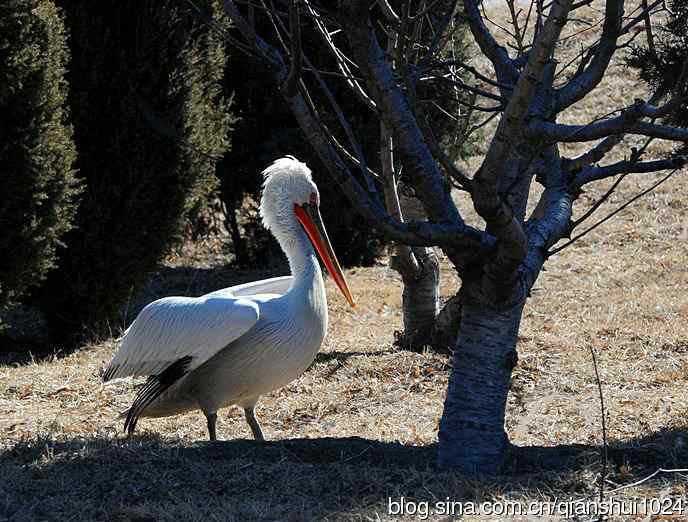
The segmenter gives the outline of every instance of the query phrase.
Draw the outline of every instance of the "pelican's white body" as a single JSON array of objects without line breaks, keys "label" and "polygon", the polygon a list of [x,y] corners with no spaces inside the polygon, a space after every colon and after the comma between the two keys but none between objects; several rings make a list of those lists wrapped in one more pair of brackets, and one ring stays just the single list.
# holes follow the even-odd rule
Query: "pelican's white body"
[{"label": "pelican's white body", "polygon": [[[306,274],[294,278],[292,287],[284,296],[269,293],[243,296],[243,300],[247,300],[255,304],[258,310],[258,316],[254,325],[244,334],[191,371],[157,400],[144,412],[143,416],[167,416],[198,408],[211,413],[235,403],[245,408],[255,405],[259,397],[283,386],[300,376],[313,361],[321,345],[327,330],[327,304],[322,276],[316,258],[312,256],[312,265]],[[228,298],[233,289],[229,288],[221,291]],[[309,280],[306,284],[299,284],[301,278]]]},{"label": "pelican's white body", "polygon": [[183,356],[191,356],[188,372],[145,409],[141,416],[148,417],[166,416],[196,409],[212,414],[221,408],[235,404],[246,407],[255,405],[259,397],[285,385],[302,374],[315,358],[327,331],[328,315],[326,295],[321,270],[310,242],[294,215],[293,206],[295,201],[307,202],[316,188],[305,165],[293,159],[285,158],[276,162],[267,170],[261,212],[265,226],[271,230],[287,255],[293,275],[250,283],[220,290],[198,298],[178,297],[163,298],[148,305],[125,333],[120,349],[108,367],[108,379],[133,375],[156,375]]}]

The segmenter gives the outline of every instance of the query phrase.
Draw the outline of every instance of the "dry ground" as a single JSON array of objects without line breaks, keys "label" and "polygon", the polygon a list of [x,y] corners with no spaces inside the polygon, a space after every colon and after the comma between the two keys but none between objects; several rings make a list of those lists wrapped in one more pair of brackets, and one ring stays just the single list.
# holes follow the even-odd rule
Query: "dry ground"
[{"label": "dry ground", "polygon": [[[412,516],[396,517],[387,513],[388,497],[433,502],[446,499],[469,502],[517,500],[521,502],[595,498],[598,486],[601,438],[599,401],[589,347],[596,347],[606,403],[610,456],[607,490],[632,483],[659,468],[688,468],[688,320],[688,269],[686,265],[688,190],[684,172],[601,228],[550,260],[525,310],[507,422],[512,442],[522,447],[507,474],[492,478],[469,479],[435,470],[436,435],[450,364],[441,356],[396,352],[392,345],[394,330],[401,327],[399,278],[385,266],[347,271],[347,277],[360,306],[352,312],[328,281],[332,319],[327,340],[315,363],[300,379],[262,400],[259,414],[270,443],[254,443],[238,409],[223,411],[218,425],[222,442],[207,443],[202,414],[141,421],[138,436],[124,440],[117,413],[129,404],[135,391],[130,381],[101,385],[98,372],[117,348],[114,340],[99,342],[70,355],[26,362],[10,354],[0,360],[0,520],[362,520],[419,519]],[[141,301],[172,293],[196,294],[236,282],[270,275],[229,273],[209,263],[183,258],[163,266]],[[595,97],[566,117],[578,122],[631,100],[643,87],[618,65]],[[612,495],[627,498],[686,498],[686,473],[667,473]],[[639,175],[627,181],[605,209],[612,208],[658,178],[654,175]],[[443,293],[450,296],[459,282],[447,263],[443,263]],[[604,189],[598,186],[584,195],[583,204],[590,204]],[[615,520],[651,518],[617,516]]]}]

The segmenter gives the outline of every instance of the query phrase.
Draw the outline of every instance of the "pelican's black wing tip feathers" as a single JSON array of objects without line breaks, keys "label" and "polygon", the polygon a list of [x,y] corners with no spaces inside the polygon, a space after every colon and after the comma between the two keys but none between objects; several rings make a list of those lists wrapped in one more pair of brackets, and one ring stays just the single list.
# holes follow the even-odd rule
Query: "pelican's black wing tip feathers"
[{"label": "pelican's black wing tip feathers", "polygon": [[113,375],[117,372],[120,366],[121,365],[110,365],[105,371],[102,376],[102,380],[103,382],[107,382],[112,379]]},{"label": "pelican's black wing tip feathers", "polygon": [[171,386],[189,372],[187,371],[192,360],[192,356],[185,356],[172,363],[164,370],[159,374],[150,376],[139,390],[132,405],[128,411],[123,429],[130,435],[134,432],[139,417],[148,406]]}]

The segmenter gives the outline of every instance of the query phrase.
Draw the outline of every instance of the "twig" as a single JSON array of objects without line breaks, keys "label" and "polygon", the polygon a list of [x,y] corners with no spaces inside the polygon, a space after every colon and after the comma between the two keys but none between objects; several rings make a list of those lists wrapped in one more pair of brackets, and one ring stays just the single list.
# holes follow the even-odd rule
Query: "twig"
[{"label": "twig", "polygon": [[490,123],[495,118],[501,114],[496,112],[487,117],[484,121],[483,121],[477,124],[471,126],[466,132],[466,136],[468,136]]},{"label": "twig", "polygon": [[602,387],[599,375],[595,351],[592,345],[589,347],[592,358],[595,375],[599,394],[602,419],[603,454],[603,462],[600,480],[600,505],[602,505],[604,501],[604,485],[608,464],[608,452],[606,428],[604,401]]},{"label": "twig", "polygon": [[391,22],[395,24],[398,24],[400,20],[398,16],[390,5],[387,0],[378,0],[378,4],[386,18]]},{"label": "twig", "polygon": [[[414,20],[418,18],[426,15],[432,12],[439,0],[434,0],[424,7],[421,7],[420,10],[413,15],[410,15],[410,20]],[[453,8],[448,11],[453,11]]]},{"label": "twig", "polygon": [[211,15],[203,10],[195,4],[193,0],[186,0],[193,10],[196,16],[218,34],[222,36],[226,41],[232,44],[235,48],[251,58],[260,60],[264,57],[244,43],[228,34],[223,27],[214,20]]},{"label": "twig", "polygon": [[595,202],[585,214],[578,219],[573,222],[570,229],[574,229],[579,225],[587,219],[609,198],[620,184],[623,180],[628,174],[623,174],[617,178],[614,183],[610,188],[599,200]]},{"label": "twig", "polygon": [[530,0],[530,2],[523,29],[523,34],[527,34],[528,30],[535,1],[536,0]]},{"label": "twig", "polygon": [[346,82],[349,86],[357,95],[373,112],[377,112],[377,108],[375,103],[367,94],[361,85],[360,81],[354,78],[353,74],[347,63],[348,59],[337,47],[334,43],[329,32],[321,19],[318,11],[313,8],[308,0],[303,0],[307,10],[313,18],[314,26],[317,31],[321,36],[330,53],[333,57],[341,73],[347,78]]},{"label": "twig", "polygon": [[452,79],[442,75],[432,75],[428,76],[425,76],[419,79],[423,82],[436,80],[440,81],[444,81],[456,86],[469,92],[498,102],[504,105],[505,101],[504,98],[500,96],[476,87],[467,84],[457,77],[457,79]]},{"label": "twig", "polygon": [[[290,0],[290,23],[291,35],[280,18],[270,16],[276,31],[279,35],[278,24],[285,33],[289,34],[292,46],[292,62],[298,58],[297,70],[295,78],[296,82],[295,90],[299,85],[300,79],[301,62],[305,61],[310,68],[317,82],[335,113],[356,154],[357,164],[360,168],[370,194],[376,194],[377,190],[373,181],[369,175],[370,171],[367,166],[362,148],[356,138],[350,125],[336,99],[318,71],[302,51],[300,42],[301,38],[299,23],[298,0]],[[336,140],[333,134],[328,131],[331,140],[339,150],[348,155],[348,151]],[[288,85],[295,68],[293,63],[284,85]],[[301,84],[302,91],[305,98],[310,98],[310,93],[306,96],[305,87]],[[295,91],[285,90],[286,95],[293,95]],[[314,103],[312,110],[317,113]],[[297,40],[296,48],[293,44]],[[317,118],[322,124],[322,119]],[[323,125],[323,131],[327,126]]]},{"label": "twig", "polygon": [[[354,132],[344,114],[335,97],[329,89],[327,84],[316,71],[315,77],[318,84],[325,95],[336,115],[348,139],[356,154],[358,164],[366,181],[369,192],[373,193],[376,192],[375,186],[368,174],[369,173],[362,148],[356,138]],[[311,64],[307,57],[303,56],[308,64]]]},{"label": "twig", "polygon": [[485,6],[484,6],[481,1],[480,6],[481,12],[483,19],[492,25],[499,29],[513,39],[516,40],[516,35],[507,28],[502,26],[496,22],[491,19],[487,14],[485,10]]},{"label": "twig", "polygon": [[673,170],[667,175],[647,189],[641,192],[622,205],[604,218],[581,233],[574,237],[563,245],[555,249],[551,250],[547,253],[547,258],[559,252],[570,245],[613,217],[638,199],[650,192],[656,188],[667,180],[680,169],[678,168]]},{"label": "twig", "polygon": [[518,51],[518,56],[521,56],[524,52],[524,33],[523,35],[520,25],[519,27],[518,14],[515,8],[515,0],[507,0],[507,4],[510,12],[511,18],[511,22],[514,29],[514,35],[516,39]]},{"label": "twig", "polygon": [[[419,67],[422,69],[426,67],[429,61],[444,48],[449,40],[454,37],[454,33],[459,29],[460,25],[456,23],[447,33],[446,28],[453,19],[456,8],[457,0],[454,0],[450,6],[447,6],[447,11],[435,33],[426,54],[419,63]],[[413,41],[417,43],[421,40],[417,36]]]},{"label": "twig", "polygon": [[431,68],[441,68],[451,66],[456,66],[466,70],[475,76],[477,79],[503,90],[512,91],[514,86],[512,86],[500,83],[482,74],[473,67],[461,60],[457,59],[453,59],[451,60],[434,62]]},{"label": "twig", "polygon": [[647,2],[643,2],[641,12],[623,27],[618,35],[621,36],[627,34],[631,29],[634,26],[641,22],[645,21],[647,16],[651,14],[654,9],[663,3],[664,0],[657,0],[648,6]]},{"label": "twig", "polygon": [[682,468],[670,469],[658,468],[656,471],[642,479],[630,484],[623,485],[609,491],[610,494],[614,493],[618,491],[638,486],[648,481],[656,476],[661,473],[688,473],[688,468]]}]

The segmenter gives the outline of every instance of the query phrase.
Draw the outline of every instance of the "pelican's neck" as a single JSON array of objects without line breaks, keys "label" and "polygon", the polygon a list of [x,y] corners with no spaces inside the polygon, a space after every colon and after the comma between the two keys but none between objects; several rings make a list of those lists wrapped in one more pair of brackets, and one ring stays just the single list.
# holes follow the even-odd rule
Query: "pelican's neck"
[{"label": "pelican's neck", "polygon": [[294,299],[306,299],[312,305],[317,308],[327,307],[323,277],[320,266],[313,247],[300,225],[296,222],[296,226],[292,228],[290,234],[281,235],[277,238],[288,260],[293,278],[288,294]]},{"label": "pelican's neck", "polygon": [[308,240],[304,236],[304,241],[300,242],[299,248],[293,248],[285,251],[290,267],[291,272],[294,278],[294,282],[292,286],[311,286],[322,280],[322,273],[314,249]]}]

